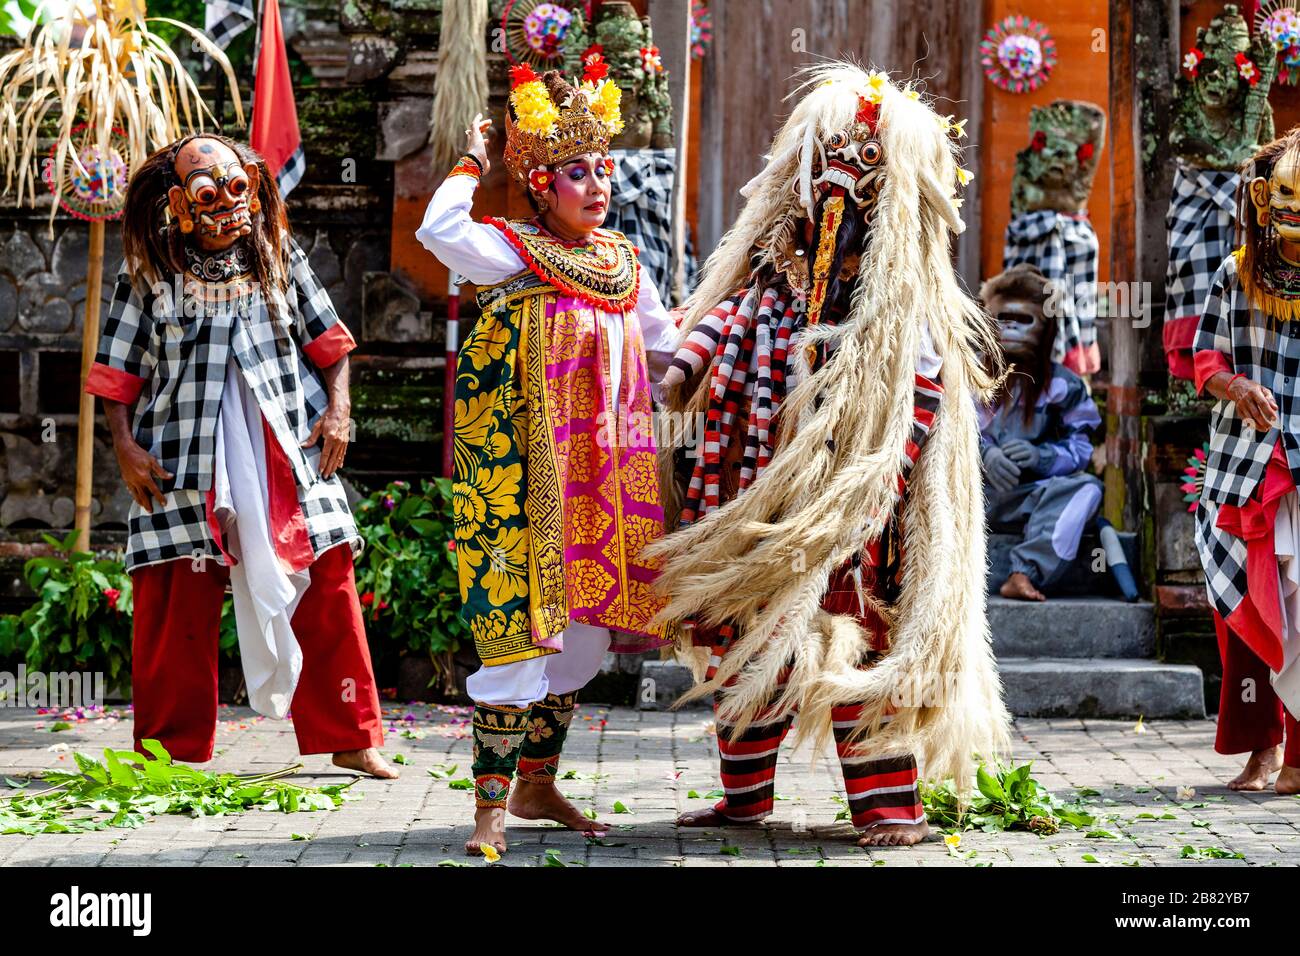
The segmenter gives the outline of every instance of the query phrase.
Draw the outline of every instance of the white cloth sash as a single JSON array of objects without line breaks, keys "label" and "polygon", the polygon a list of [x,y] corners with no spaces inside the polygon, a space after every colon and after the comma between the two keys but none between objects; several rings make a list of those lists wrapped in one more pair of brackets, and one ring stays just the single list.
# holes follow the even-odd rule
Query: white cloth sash
[{"label": "white cloth sash", "polygon": [[302,668],[302,653],[291,627],[292,614],[311,580],[308,570],[288,573],[276,553],[270,529],[266,450],[261,411],[234,360],[228,365],[216,435],[214,481],[215,513],[225,537],[225,549],[236,561],[229,570],[241,659],[250,706],[263,715],[279,719],[287,715]]}]

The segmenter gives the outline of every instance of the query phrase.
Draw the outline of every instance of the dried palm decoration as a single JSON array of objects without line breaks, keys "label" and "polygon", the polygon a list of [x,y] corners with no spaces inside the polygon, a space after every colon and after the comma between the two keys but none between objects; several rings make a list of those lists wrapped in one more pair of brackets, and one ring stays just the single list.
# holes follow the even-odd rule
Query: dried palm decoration
[{"label": "dried palm decoration", "polygon": [[476,113],[487,112],[488,86],[485,40],[488,11],[488,0],[460,0],[454,3],[444,3],[440,33],[437,73],[431,119],[432,169],[439,177],[448,171],[464,150],[465,131]]},{"label": "dried palm decoration", "polygon": [[[86,175],[80,156],[90,147],[103,156],[124,143],[126,168],[134,169],[153,151],[194,130],[219,125],[176,53],[148,24],[161,23],[177,28],[193,40],[196,47],[221,66],[229,85],[238,123],[244,120],[235,74],[225,54],[200,29],[169,18],[146,18],[144,0],[68,0],[61,10],[48,0],[38,10],[37,23],[21,47],[0,57],[0,164],[5,170],[4,194],[15,188],[19,200],[35,205],[37,178],[44,178],[56,195],[62,194],[66,179],[73,171]],[[42,173],[37,170],[42,138],[48,141],[52,132],[45,124],[50,117],[58,120],[52,164]],[[58,205],[50,213],[51,235]],[[120,130],[120,142],[114,143],[114,129]]]}]

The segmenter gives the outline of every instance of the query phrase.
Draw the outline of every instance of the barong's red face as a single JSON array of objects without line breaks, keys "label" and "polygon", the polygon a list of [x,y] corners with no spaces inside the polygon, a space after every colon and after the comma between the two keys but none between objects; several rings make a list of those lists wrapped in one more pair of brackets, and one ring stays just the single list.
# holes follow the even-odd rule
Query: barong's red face
[{"label": "barong's red face", "polygon": [[575,157],[560,165],[549,188],[552,192],[549,214],[565,233],[573,235],[584,235],[602,226],[607,215],[611,193],[611,161],[604,154],[592,152]]},{"label": "barong's red face", "polygon": [[1291,149],[1278,158],[1267,179],[1258,176],[1250,182],[1249,193],[1260,227],[1271,226],[1281,239],[1290,243],[1300,243],[1300,149]]},{"label": "barong's red face", "polygon": [[167,194],[172,213],[183,225],[188,222],[203,247],[213,249],[223,248],[253,232],[253,216],[259,211],[254,202],[258,192],[259,171],[256,163],[242,163],[236,153],[224,143],[212,139],[197,138],[185,144],[176,155],[174,169],[179,185],[170,188]]}]

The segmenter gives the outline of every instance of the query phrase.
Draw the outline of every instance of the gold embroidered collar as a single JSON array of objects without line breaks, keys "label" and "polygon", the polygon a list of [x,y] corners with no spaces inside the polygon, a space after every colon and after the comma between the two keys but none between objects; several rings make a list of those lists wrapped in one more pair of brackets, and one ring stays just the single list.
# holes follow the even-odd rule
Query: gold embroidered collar
[{"label": "gold embroidered collar", "polygon": [[587,243],[566,242],[549,233],[535,220],[505,220],[487,216],[484,221],[499,230],[519,255],[530,271],[562,293],[583,300],[596,307],[616,312],[634,309],[638,295],[640,273],[636,247],[621,233],[604,229],[595,230]]}]

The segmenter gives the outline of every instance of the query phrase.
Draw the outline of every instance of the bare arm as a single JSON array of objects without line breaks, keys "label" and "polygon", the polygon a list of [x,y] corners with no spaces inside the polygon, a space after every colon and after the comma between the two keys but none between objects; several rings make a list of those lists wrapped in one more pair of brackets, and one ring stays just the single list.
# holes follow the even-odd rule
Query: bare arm
[{"label": "bare arm", "polygon": [[328,479],[342,466],[351,436],[349,368],[349,360],[346,354],[332,365],[321,369],[328,397],[328,406],[302,447],[310,447],[323,437],[323,446],[319,465],[321,477]]},{"label": "bare arm", "polygon": [[113,439],[114,448],[122,477],[134,500],[147,512],[152,513],[152,505],[155,500],[159,506],[165,506],[165,497],[154,480],[155,476],[169,479],[174,476],[161,467],[157,459],[136,442],[130,426],[128,405],[102,397],[103,406]]}]

